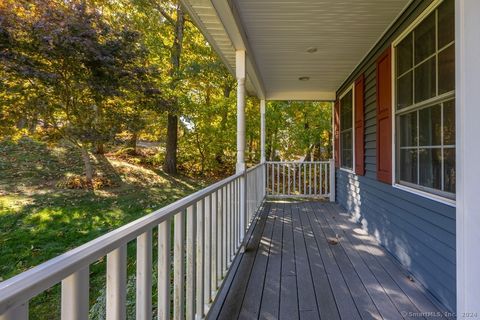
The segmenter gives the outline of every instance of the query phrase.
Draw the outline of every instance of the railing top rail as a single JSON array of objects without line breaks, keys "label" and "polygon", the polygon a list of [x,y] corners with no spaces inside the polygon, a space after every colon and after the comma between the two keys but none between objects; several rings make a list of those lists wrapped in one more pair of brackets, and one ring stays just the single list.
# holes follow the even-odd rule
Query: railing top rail
[{"label": "railing top rail", "polygon": [[291,164],[289,163],[298,164],[315,164],[326,164],[330,162],[330,160],[323,160],[321,161],[268,161],[265,163],[270,164]]},{"label": "railing top rail", "polygon": [[[0,315],[7,310],[28,300],[58,283],[73,273],[89,265],[115,249],[135,239],[137,236],[158,225],[172,216],[194,204],[233,181],[241,177],[245,173],[238,173],[194,193],[121,227],[67,252],[43,263],[33,268],[0,283]],[[256,166],[248,170],[255,170]]]}]

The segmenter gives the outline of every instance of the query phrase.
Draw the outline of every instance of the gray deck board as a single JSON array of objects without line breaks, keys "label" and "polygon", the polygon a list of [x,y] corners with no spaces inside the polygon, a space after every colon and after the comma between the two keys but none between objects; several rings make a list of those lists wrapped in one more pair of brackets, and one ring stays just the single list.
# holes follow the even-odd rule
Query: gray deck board
[{"label": "gray deck board", "polygon": [[245,294],[255,258],[262,236],[265,227],[268,214],[267,214],[270,210],[270,204],[267,203],[264,210],[257,221],[254,232],[248,243],[235,275],[230,286],[228,286],[228,292],[224,301],[216,301],[216,303],[222,303],[222,307],[218,316],[218,319],[223,319],[228,320],[233,319],[237,319],[242,307],[243,298]]},{"label": "gray deck board", "polygon": [[338,311],[334,296],[331,287],[326,270],[321,257],[308,215],[305,211],[301,211],[300,218],[302,223],[305,240],[307,248],[307,252],[310,260],[310,265],[312,274],[313,282],[315,289],[320,318],[323,319],[328,319],[335,320],[340,319],[340,315]]},{"label": "gray deck board", "polygon": [[266,273],[260,312],[260,319],[265,320],[279,319],[280,292],[281,276],[282,252],[283,220],[283,207],[279,204],[272,204],[271,213],[275,218],[273,232],[270,246],[268,263]]},{"label": "gray deck board", "polygon": [[314,320],[319,319],[319,315],[312,277],[311,273],[310,264],[305,243],[304,233],[300,219],[300,211],[299,204],[295,204],[292,208],[292,222],[294,233],[295,260],[297,276],[298,300],[300,316],[300,319],[308,319]]},{"label": "gray deck board", "polygon": [[412,318],[419,319],[419,311],[408,297],[383,268],[378,261],[375,255],[368,253],[368,248],[357,238],[353,236],[351,231],[344,222],[337,219],[335,208],[330,205],[325,205],[328,209],[325,216],[329,224],[335,231],[335,232],[343,237],[342,245],[345,249],[358,272],[364,279],[362,279],[374,300],[379,310],[383,317],[394,318]]},{"label": "gray deck board", "polygon": [[[323,320],[348,319],[396,319],[421,318],[422,313],[434,312],[438,315],[446,311],[436,299],[417,283],[409,279],[408,274],[388,252],[377,244],[373,237],[365,233],[355,224],[350,221],[348,217],[338,205],[324,202],[308,201],[284,201],[278,202],[268,201],[257,219],[245,253],[237,259],[238,267],[229,285],[225,286],[219,294],[224,299],[217,299],[212,309],[220,311],[209,315],[208,319],[319,319]],[[328,243],[329,239],[339,239],[337,244]]]},{"label": "gray deck board", "polygon": [[253,319],[257,319],[259,315],[267,267],[269,258],[270,244],[275,220],[275,216],[270,214],[266,219],[266,222],[260,243],[256,255],[246,290],[243,301],[241,310],[238,319],[244,320]]},{"label": "gray deck board", "polygon": [[292,209],[291,205],[284,205],[284,220],[282,246],[282,258],[281,281],[280,302],[279,319],[291,320],[299,319],[297,288],[296,273],[295,256],[293,240]]}]

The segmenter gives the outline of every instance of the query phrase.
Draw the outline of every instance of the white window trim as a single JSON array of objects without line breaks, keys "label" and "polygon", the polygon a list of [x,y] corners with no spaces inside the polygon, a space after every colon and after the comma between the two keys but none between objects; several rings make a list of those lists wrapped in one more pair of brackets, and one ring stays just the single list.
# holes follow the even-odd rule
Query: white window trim
[{"label": "white window trim", "polygon": [[[349,87],[345,89],[343,93],[340,96],[338,101],[339,105],[339,169],[346,172],[355,174],[355,148],[356,150],[355,141],[355,83],[353,82]],[[352,169],[342,167],[342,159],[341,154],[342,156],[341,137],[341,99],[352,90]]]},{"label": "white window trim", "polygon": [[396,140],[396,78],[395,47],[426,18],[430,14],[439,7],[444,0],[435,0],[398,36],[391,44],[391,85],[392,99],[391,103],[392,107],[391,109],[392,133],[391,138],[392,136],[392,186],[395,188],[444,204],[454,207],[456,207],[456,200],[455,200],[432,193],[400,184],[396,182],[396,147],[397,149]]},{"label": "white window trim", "polygon": [[429,199],[452,207],[456,207],[456,201],[439,195],[418,189],[394,182],[393,187],[397,189],[401,190]]}]

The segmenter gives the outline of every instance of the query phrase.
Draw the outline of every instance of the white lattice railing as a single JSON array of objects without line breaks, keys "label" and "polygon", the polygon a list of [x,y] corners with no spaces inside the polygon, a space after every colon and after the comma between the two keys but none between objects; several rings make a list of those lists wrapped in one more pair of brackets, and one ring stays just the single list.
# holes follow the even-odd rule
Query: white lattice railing
[{"label": "white lattice railing", "polygon": [[[89,266],[106,256],[106,319],[126,319],[127,248],[128,243],[136,242],[136,320],[152,319],[152,281],[153,263],[158,264],[158,319],[202,319],[206,315],[241,244],[248,228],[265,196],[265,164],[260,164],[241,174],[237,174],[193,194],[40,265],[0,283],[0,320],[28,320],[28,300],[61,282],[61,319],[88,319],[89,307]],[[158,260],[153,262],[153,230],[158,227]]]},{"label": "white lattice railing", "polygon": [[266,177],[267,181],[266,188],[267,196],[282,197],[329,197],[331,201],[335,198],[335,171],[333,160],[326,161],[292,162],[266,162]]}]

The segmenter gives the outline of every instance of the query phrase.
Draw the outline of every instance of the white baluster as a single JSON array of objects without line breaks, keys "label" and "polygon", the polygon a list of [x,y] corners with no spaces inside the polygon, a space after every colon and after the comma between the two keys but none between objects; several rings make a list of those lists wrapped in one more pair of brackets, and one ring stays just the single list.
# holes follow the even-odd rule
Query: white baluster
[{"label": "white baluster", "polygon": [[197,203],[197,243],[196,250],[197,248],[196,261],[197,265],[196,270],[196,319],[198,320],[204,318],[205,310],[204,287],[204,244],[205,246],[204,235],[205,232],[204,225],[205,216],[204,211],[204,201],[203,199]]},{"label": "white baluster", "polygon": [[170,319],[170,283],[171,261],[171,220],[167,219],[159,225],[158,230],[158,316],[159,320],[166,320]]},{"label": "white baluster", "polygon": [[291,193],[291,182],[290,179],[291,181],[290,177],[291,173],[291,168],[290,164],[287,164],[288,168],[288,195],[292,194]]},{"label": "white baluster", "polygon": [[296,193],[296,165],[293,161],[292,165],[293,169],[293,193]]},{"label": "white baluster", "polygon": [[125,244],[109,253],[107,256],[106,279],[106,320],[117,320],[126,319],[126,300],[127,266],[127,249]]},{"label": "white baluster", "polygon": [[184,248],[185,222],[185,215],[184,211],[183,211],[176,214],[174,220],[174,290],[173,294],[174,296],[174,305],[173,315],[174,319],[184,319],[184,305],[185,297],[184,299],[185,279],[185,252]]},{"label": "white baluster", "polygon": [[335,170],[334,161],[335,160],[331,159],[329,161],[329,182],[330,180],[329,186],[330,200],[331,202],[335,202]]},{"label": "white baluster", "polygon": [[62,281],[61,292],[61,320],[87,320],[89,312],[89,268],[88,266],[74,273]]},{"label": "white baluster", "polygon": [[4,313],[0,315],[0,320],[28,320],[29,315],[28,302],[24,303],[10,309]]},{"label": "white baluster", "polygon": [[320,191],[320,195],[324,195],[323,190],[323,178],[324,164],[322,163],[321,162],[320,167],[319,185]]},{"label": "white baluster", "polygon": [[304,183],[304,187],[303,194],[306,195],[307,193],[307,164],[304,164],[303,167]]},{"label": "white baluster", "polygon": [[217,278],[220,283],[223,278],[223,270],[224,266],[223,263],[224,259],[223,254],[223,210],[223,198],[222,189],[218,190],[217,191],[218,208],[217,217],[218,231],[216,240],[218,245],[217,246],[217,253],[218,257],[217,264]]},{"label": "white baluster", "polygon": [[301,185],[301,168],[302,164],[300,162],[298,165],[299,169],[298,167],[298,192],[300,196],[302,194]]},{"label": "white baluster", "polygon": [[276,164],[272,163],[272,195],[275,194],[275,165]]},{"label": "white baluster", "polygon": [[222,278],[225,277],[227,270],[228,263],[227,248],[227,214],[228,206],[226,188],[224,187],[221,189],[223,202],[222,203],[222,209],[223,207],[222,214],[223,217],[222,222],[222,255],[223,259]]},{"label": "white baluster", "polygon": [[137,252],[136,257],[137,261],[136,280],[136,319],[145,320],[152,318],[152,231],[149,230],[137,237]]},{"label": "white baluster", "polygon": [[195,265],[196,259],[195,241],[196,235],[196,211],[194,206],[187,207],[186,216],[187,221],[186,240],[186,308],[186,320],[195,320],[195,299],[196,277],[196,271]]},{"label": "white baluster", "polygon": [[217,246],[218,244],[216,240],[217,239],[218,225],[217,219],[218,217],[217,213],[218,209],[218,203],[216,197],[216,192],[211,194],[211,207],[212,215],[211,213],[212,224],[211,228],[212,234],[211,238],[212,240],[212,244],[211,255],[212,259],[211,268],[212,272],[211,273],[211,283],[212,297],[214,296],[217,290],[218,286],[217,287],[218,282],[217,275],[217,265],[218,255]]}]

